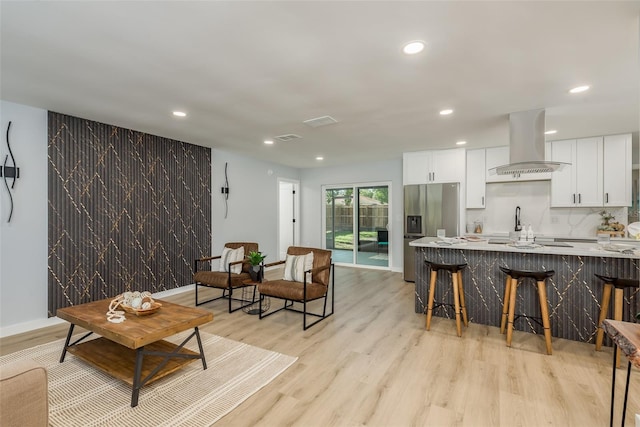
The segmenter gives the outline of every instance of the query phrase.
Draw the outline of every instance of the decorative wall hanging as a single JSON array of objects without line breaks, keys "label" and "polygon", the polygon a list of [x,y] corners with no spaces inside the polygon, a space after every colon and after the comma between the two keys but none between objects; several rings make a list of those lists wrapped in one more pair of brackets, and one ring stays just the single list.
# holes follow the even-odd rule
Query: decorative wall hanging
[{"label": "decorative wall hanging", "polygon": [[[10,200],[10,210],[7,222],[11,221],[14,209],[14,204],[12,192],[14,188],[16,179],[19,178],[19,169],[16,165],[15,160],[10,145],[9,135],[12,122],[9,120],[6,133],[6,141],[9,154],[5,156],[3,164],[0,168],[0,177],[2,177]],[[10,156],[12,165],[8,166],[9,156]],[[8,182],[10,178],[12,181],[10,186]]]},{"label": "decorative wall hanging", "polygon": [[228,208],[229,188],[229,184],[227,170],[228,166],[228,162],[225,162],[225,186],[221,188],[221,192],[224,196],[225,200],[225,214],[224,218],[226,219],[228,215]]}]

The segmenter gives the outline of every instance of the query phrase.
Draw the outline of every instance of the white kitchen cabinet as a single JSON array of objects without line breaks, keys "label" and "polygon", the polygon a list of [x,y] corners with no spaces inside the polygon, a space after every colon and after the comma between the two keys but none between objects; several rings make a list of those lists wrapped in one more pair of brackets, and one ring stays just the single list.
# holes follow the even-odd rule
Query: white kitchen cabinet
[{"label": "white kitchen cabinet", "polygon": [[[498,147],[486,148],[486,183],[501,182],[528,181],[541,180],[547,180],[551,179],[551,173],[535,173],[525,174],[499,175],[492,171],[491,170],[499,166],[505,165],[510,163],[509,152],[509,146],[502,146]],[[549,151],[548,144],[546,151]]]},{"label": "white kitchen cabinet", "polygon": [[486,187],[485,182],[486,167],[485,160],[485,149],[466,150],[466,208],[485,208]]},{"label": "white kitchen cabinet", "polygon": [[451,149],[447,150],[438,150],[403,153],[403,180],[405,185],[412,184],[440,183],[451,182],[463,182],[465,175],[465,149]]},{"label": "white kitchen cabinet", "polygon": [[403,181],[404,185],[417,184],[424,184],[428,182],[427,175],[428,177],[428,165],[430,161],[430,154],[426,151],[421,152],[412,152],[403,154]]},{"label": "white kitchen cabinet", "polygon": [[631,134],[625,134],[621,135],[604,136],[603,147],[603,190],[604,194],[603,205],[612,207],[627,206],[631,206],[632,202],[632,190],[631,186],[632,168],[632,149]]},{"label": "white kitchen cabinet", "polygon": [[603,205],[603,138],[599,137],[570,140],[555,141],[551,142],[551,160],[561,162],[570,163],[561,170],[553,173],[551,183],[551,207],[599,207]]}]

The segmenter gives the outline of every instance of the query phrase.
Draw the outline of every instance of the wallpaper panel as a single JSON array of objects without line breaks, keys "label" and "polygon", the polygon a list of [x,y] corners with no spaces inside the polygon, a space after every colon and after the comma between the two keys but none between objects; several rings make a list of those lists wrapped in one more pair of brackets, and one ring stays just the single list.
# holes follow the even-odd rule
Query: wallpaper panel
[{"label": "wallpaper panel", "polygon": [[176,288],[192,283],[193,260],[211,252],[211,149],[57,113],[49,112],[49,180],[49,287],[48,306],[49,316],[54,316],[57,308],[113,297],[127,290],[135,290],[157,292]]}]

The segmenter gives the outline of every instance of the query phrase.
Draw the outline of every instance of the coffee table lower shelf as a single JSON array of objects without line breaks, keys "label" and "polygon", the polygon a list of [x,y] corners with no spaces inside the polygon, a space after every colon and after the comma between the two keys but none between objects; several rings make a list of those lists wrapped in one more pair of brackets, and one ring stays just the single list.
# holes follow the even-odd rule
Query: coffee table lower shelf
[{"label": "coffee table lower shelf", "polygon": [[[104,372],[133,386],[136,362],[136,350],[126,347],[102,337],[68,347],[67,351]],[[197,358],[182,358],[175,356],[168,360],[165,366],[145,382],[145,385],[153,382],[176,371],[186,364],[193,362]],[[145,354],[140,378],[146,378],[166,357]],[[175,350],[176,344],[163,340],[149,344],[143,348],[145,352],[156,352],[164,354],[170,354]],[[194,352],[183,347],[177,354],[191,355],[199,357],[199,353]]]}]

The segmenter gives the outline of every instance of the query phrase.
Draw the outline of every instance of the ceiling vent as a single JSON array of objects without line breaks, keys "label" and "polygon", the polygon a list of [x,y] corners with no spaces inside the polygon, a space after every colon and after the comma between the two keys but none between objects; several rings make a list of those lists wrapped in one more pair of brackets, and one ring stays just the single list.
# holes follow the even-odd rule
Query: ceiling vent
[{"label": "ceiling vent", "polygon": [[301,138],[301,136],[294,134],[283,134],[285,135],[276,136],[275,139],[276,139],[283,142],[287,142]]},{"label": "ceiling vent", "polygon": [[330,116],[321,116],[323,117],[319,117],[303,121],[303,123],[311,127],[315,128],[319,127],[334,124],[338,121]]}]

